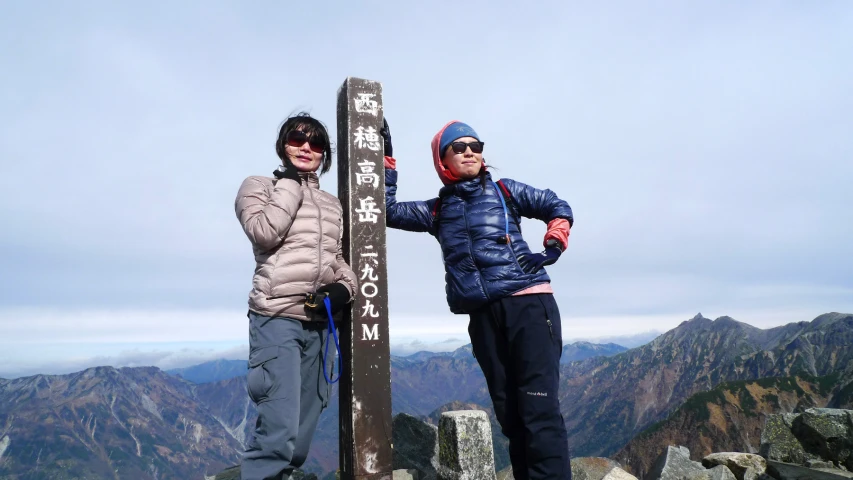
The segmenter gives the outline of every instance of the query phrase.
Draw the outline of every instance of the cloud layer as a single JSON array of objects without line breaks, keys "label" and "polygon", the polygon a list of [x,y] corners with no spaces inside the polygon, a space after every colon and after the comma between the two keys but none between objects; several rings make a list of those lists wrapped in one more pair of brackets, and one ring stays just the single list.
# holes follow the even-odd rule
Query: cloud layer
[{"label": "cloud layer", "polygon": [[[576,338],[598,338],[672,326],[698,312],[779,322],[809,320],[826,311],[853,311],[853,227],[848,210],[853,201],[853,95],[853,11],[846,2],[721,4],[713,2],[583,5],[555,1],[529,6],[487,3],[456,6],[452,15],[432,6],[403,3],[367,9],[353,2],[323,12],[311,3],[256,8],[248,5],[172,5],[167,16],[142,6],[104,3],[88,9],[56,2],[47,16],[33,4],[14,4],[0,20],[0,56],[5,74],[0,81],[0,281],[0,343],[27,346],[23,357],[3,356],[12,371],[35,357],[70,358],[92,338],[142,352],[189,348],[185,342],[203,342],[200,351],[234,348],[246,341],[244,308],[254,266],[251,250],[232,212],[234,195],[244,176],[270,173],[277,163],[272,147],[278,125],[290,112],[305,108],[327,123],[335,139],[335,92],[348,75],[380,80],[400,170],[400,200],[433,198],[440,186],[431,163],[428,140],[448,119],[459,118],[474,126],[486,142],[486,158],[496,174],[555,191],[572,205],[577,217],[566,256],[549,269],[560,307]],[[439,246],[427,235],[393,231],[388,233],[389,290],[393,334],[403,344],[433,333],[429,345],[452,337],[464,342],[466,319],[447,313]],[[530,245],[540,245],[544,226],[526,219],[523,228]],[[335,169],[320,184],[337,193]],[[112,349],[104,355],[120,360],[123,350]],[[617,319],[653,324],[647,328]]]}]

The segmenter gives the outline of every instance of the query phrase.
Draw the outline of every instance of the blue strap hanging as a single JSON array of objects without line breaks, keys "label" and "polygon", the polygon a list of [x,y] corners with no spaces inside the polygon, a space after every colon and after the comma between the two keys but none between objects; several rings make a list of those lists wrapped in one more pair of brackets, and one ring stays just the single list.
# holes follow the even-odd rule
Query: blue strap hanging
[{"label": "blue strap hanging", "polygon": [[[329,297],[325,296],[323,301],[328,315],[328,327],[325,350],[323,361],[323,373],[328,384],[333,384],[340,380],[342,373],[342,367],[341,352],[334,322],[331,311],[332,311],[331,303]],[[330,333],[333,337],[336,348],[339,374],[337,378],[332,381],[327,373],[326,365],[328,356],[329,338]],[[332,372],[332,376],[334,376],[334,372]]]}]

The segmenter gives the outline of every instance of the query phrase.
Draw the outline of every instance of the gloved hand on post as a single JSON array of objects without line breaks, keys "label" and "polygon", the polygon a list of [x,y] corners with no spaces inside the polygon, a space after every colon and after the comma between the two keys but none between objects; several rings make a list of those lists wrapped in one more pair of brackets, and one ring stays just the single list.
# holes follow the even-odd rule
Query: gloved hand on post
[{"label": "gloved hand on post", "polygon": [[393,157],[393,150],[391,138],[390,129],[388,124],[387,119],[383,118],[383,126],[379,132],[382,137],[383,141],[384,152],[384,156]]}]

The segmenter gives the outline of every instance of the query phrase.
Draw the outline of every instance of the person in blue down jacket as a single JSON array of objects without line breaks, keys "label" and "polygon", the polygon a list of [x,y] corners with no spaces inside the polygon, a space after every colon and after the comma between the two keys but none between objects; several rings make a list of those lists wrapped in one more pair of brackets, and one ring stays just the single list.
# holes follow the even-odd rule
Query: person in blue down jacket
[{"label": "person in blue down jacket", "polygon": [[[508,439],[513,472],[515,479],[571,479],[570,458],[565,424],[559,409],[559,362],[562,350],[561,319],[545,267],[557,261],[566,247],[574,216],[570,206],[550,190],[540,190],[510,179],[494,182],[483,160],[483,143],[473,128],[461,122],[451,121],[437,133],[431,143],[435,169],[444,185],[437,197],[426,201],[398,202],[396,161],[393,157],[390,132],[386,123],[381,132],[385,145],[387,227],[432,234],[440,244],[444,261],[447,300],[452,313],[469,315],[469,332],[474,354],[485,376],[498,421]],[[533,253],[521,235],[519,216],[538,219],[549,224],[542,253]]]}]

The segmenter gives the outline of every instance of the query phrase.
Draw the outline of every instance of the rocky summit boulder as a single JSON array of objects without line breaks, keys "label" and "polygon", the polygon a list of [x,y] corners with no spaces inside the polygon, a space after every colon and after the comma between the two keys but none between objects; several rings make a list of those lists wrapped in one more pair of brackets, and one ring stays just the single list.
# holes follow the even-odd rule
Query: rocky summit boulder
[{"label": "rocky summit boulder", "polygon": [[771,478],[779,480],[848,480],[853,479],[853,473],[837,469],[810,468],[803,466],[768,460],[768,473]]},{"label": "rocky summit boulder", "polygon": [[704,478],[709,478],[708,474],[702,464],[691,460],[689,449],[682,446],[668,446],[656,461],[646,478],[652,479],[669,480],[680,480]]},{"label": "rocky summit boulder", "polygon": [[[629,473],[622,469],[619,463],[607,458],[599,457],[580,457],[571,459],[572,480],[637,480],[637,478]],[[497,473],[497,480],[514,480],[514,477],[511,466]],[[733,476],[730,480],[735,480]]]},{"label": "rocky summit boulder", "polygon": [[610,480],[636,478],[623,470],[620,464],[613,460],[607,458],[597,457],[579,457],[571,460],[572,480]]},{"label": "rocky summit boulder", "polygon": [[607,474],[602,480],[637,480],[636,477],[627,472],[619,467],[616,467]]},{"label": "rocky summit boulder", "polygon": [[462,411],[446,412],[442,414],[438,427],[439,447],[439,461],[438,476],[439,480],[495,480],[496,476],[492,443],[492,436],[490,424],[486,413],[482,411],[470,411]]},{"label": "rocky summit boulder", "polygon": [[804,446],[809,448],[817,455],[823,459],[832,462],[837,466],[842,466],[848,470],[853,470],[853,411],[848,410],[815,408],[807,410],[794,421],[792,431]]},{"label": "rocky summit boulder", "polygon": [[709,469],[719,466],[724,466],[733,473],[737,480],[757,480],[766,470],[766,462],[764,458],[758,455],[735,452],[724,452],[711,454],[702,459],[702,465]]},{"label": "rocky summit boulder", "polygon": [[652,480],[766,480],[770,478],[765,474],[766,466],[763,458],[756,455],[740,453],[719,453],[706,456],[701,463],[690,460],[690,450],[683,446],[669,446],[665,452],[658,458],[650,472],[641,478]]},{"label": "rocky summit boulder", "polygon": [[400,469],[398,470],[394,470],[392,474],[392,480],[419,480],[418,474],[417,470],[412,469],[406,470]]},{"label": "rocky summit boulder", "polygon": [[424,422],[413,416],[401,412],[393,418],[392,431],[394,449],[392,459],[394,469],[417,470],[419,474],[419,480],[435,480],[437,476],[439,447],[438,442],[438,430],[436,426]]},{"label": "rocky summit boulder", "polygon": [[853,471],[853,411],[849,410],[818,408],[812,408],[798,414],[769,415],[762,435],[760,453],[769,461],[824,470]]},{"label": "rocky summit boulder", "polygon": [[723,465],[718,465],[705,472],[708,476],[710,480],[738,480],[729,468]]},{"label": "rocky summit boulder", "polygon": [[774,414],[768,416],[762,431],[759,453],[764,458],[792,464],[804,464],[815,456],[807,453],[792,431],[794,422],[801,414]]}]

